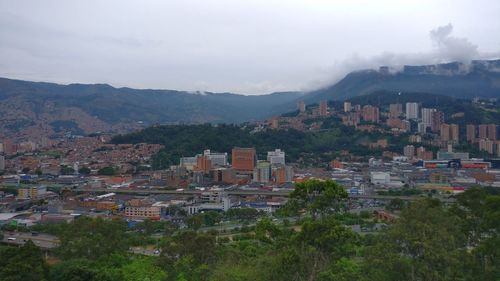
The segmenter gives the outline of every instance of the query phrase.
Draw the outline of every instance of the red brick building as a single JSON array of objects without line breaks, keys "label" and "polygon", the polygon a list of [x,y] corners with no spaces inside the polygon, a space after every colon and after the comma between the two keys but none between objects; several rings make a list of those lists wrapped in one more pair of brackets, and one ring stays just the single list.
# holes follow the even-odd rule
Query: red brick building
[{"label": "red brick building", "polygon": [[252,173],[256,165],[257,160],[255,148],[233,148],[232,151],[232,168],[238,171],[252,171]]}]

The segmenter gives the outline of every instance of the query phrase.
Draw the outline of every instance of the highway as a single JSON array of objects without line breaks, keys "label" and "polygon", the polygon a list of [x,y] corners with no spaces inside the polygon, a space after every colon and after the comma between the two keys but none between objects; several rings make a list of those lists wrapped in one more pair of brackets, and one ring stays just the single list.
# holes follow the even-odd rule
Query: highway
[{"label": "highway", "polygon": [[[184,190],[180,191],[176,190],[154,189],[114,189],[98,188],[94,189],[86,188],[78,188],[72,190],[78,192],[101,193],[116,193],[144,195],[159,194],[188,195],[199,195],[205,192],[209,192],[210,191],[192,190]],[[249,196],[253,195],[272,196],[278,196],[287,197],[293,191],[289,189],[277,191],[255,190],[227,190],[221,191],[228,195],[232,195]],[[354,199],[367,199],[384,200],[401,199],[405,201],[412,201],[424,198],[419,196],[394,196],[372,195],[349,195],[349,198]],[[446,198],[437,198],[444,202],[454,202],[454,199]]]},{"label": "highway", "polygon": [[[60,243],[59,239],[55,236],[41,233],[35,236],[30,233],[14,232],[4,232],[4,237],[0,242],[5,244],[21,246],[25,244],[30,239],[34,244],[42,249],[46,250],[50,250],[58,247]],[[150,256],[160,256],[160,251],[156,249],[152,248],[144,247],[131,247],[128,251],[132,253]]]},{"label": "highway", "polygon": [[[180,191],[176,190],[154,189],[122,189],[90,188],[76,188],[71,191],[82,192],[107,193],[114,193],[137,194],[162,194],[185,195],[199,195],[206,192],[210,192],[211,191],[191,190],[184,190]],[[222,190],[219,192],[223,192],[228,195],[255,195],[278,196],[288,196],[291,190],[276,191],[254,190]]]},{"label": "highway", "polygon": [[0,241],[3,243],[15,245],[24,245],[29,239],[37,246],[43,249],[51,249],[55,248],[60,244],[59,239],[55,236],[47,234],[43,234],[41,233],[35,236],[30,233],[12,232],[3,232],[4,238]]}]

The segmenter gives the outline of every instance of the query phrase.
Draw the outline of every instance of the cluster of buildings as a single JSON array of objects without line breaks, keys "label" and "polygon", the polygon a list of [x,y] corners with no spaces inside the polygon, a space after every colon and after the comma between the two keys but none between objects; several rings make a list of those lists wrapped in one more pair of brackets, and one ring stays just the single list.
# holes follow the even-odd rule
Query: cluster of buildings
[{"label": "cluster of buildings", "polygon": [[[337,111],[329,106],[327,101],[321,101],[317,107],[306,107],[305,103],[301,101],[297,105],[299,113],[295,116],[287,116],[275,117],[260,125],[267,126],[273,129],[283,129],[292,128],[297,130],[306,131],[321,129],[321,118],[325,118],[331,116],[335,116],[339,117],[344,125],[354,127],[358,130],[370,132],[375,131],[397,135],[404,133],[413,133],[423,135],[427,134],[435,136],[431,145],[445,147],[449,144],[458,144],[461,140],[460,128],[458,124],[445,122],[445,113],[435,108],[422,108],[420,104],[415,102],[389,104],[388,108],[384,108],[368,104],[363,106],[347,101],[343,103],[343,110]],[[455,117],[459,117],[461,113],[457,113]],[[390,127],[387,131],[385,126]]]},{"label": "cluster of buildings", "polygon": [[[335,115],[341,118],[344,125],[349,126],[354,126],[357,130],[386,132],[381,125],[385,125],[391,129],[387,132],[397,135],[401,133],[413,133],[411,143],[422,143],[421,136],[427,135],[433,138],[425,144],[446,149],[449,144],[456,145],[464,141],[476,145],[481,150],[495,156],[500,156],[500,142],[498,138],[498,124],[468,124],[463,132],[458,123],[446,123],[445,114],[436,108],[422,107],[418,102],[397,103],[391,104],[385,109],[369,104],[363,106],[346,101],[343,105],[343,112],[337,112],[329,108],[327,101],[322,101],[317,109],[313,108],[311,114],[307,114],[304,102],[298,102],[299,115],[294,119],[303,122],[306,118],[324,117]],[[404,155],[423,159],[432,159],[431,152],[422,147],[414,148],[407,146]],[[321,128],[320,124],[313,122],[309,127],[299,126],[297,128],[310,130]],[[454,120],[464,116],[464,112],[458,112],[449,117]],[[277,128],[279,124],[289,124],[285,122],[277,122],[273,128]],[[371,148],[373,144],[368,144]]]},{"label": "cluster of buildings", "polygon": [[500,160],[494,159],[487,160],[470,158],[469,153],[452,151],[450,146],[449,150],[438,151],[436,159],[421,160],[417,162],[411,161],[410,157],[404,156],[395,156],[392,161],[380,161],[376,160],[370,161],[368,170],[370,175],[370,182],[375,189],[382,190],[397,190],[405,187],[414,188],[421,191],[436,190],[454,193],[463,191],[467,188],[475,185],[494,186],[500,187]]},{"label": "cluster of buildings", "polygon": [[216,153],[206,150],[201,154],[191,157],[182,157],[178,167],[172,167],[171,169],[183,168],[192,173],[193,181],[199,184],[206,182],[211,182],[227,184],[243,184],[253,182],[255,183],[280,185],[292,182],[293,178],[293,167],[285,164],[285,152],[278,149],[267,153],[267,160],[258,160],[255,148],[233,148],[231,152],[231,164],[229,164],[227,153]]},{"label": "cluster of buildings", "polygon": [[459,138],[459,129],[457,124],[445,124],[444,113],[434,108],[421,108],[419,103],[413,102],[408,102],[404,105],[400,103],[390,104],[387,112],[381,112],[379,107],[371,105],[366,105],[362,107],[359,105],[352,105],[351,102],[344,102],[344,113],[342,117],[344,125],[358,127],[362,121],[378,124],[381,123],[381,116],[385,117],[385,124],[390,127],[392,132],[396,134],[402,132],[416,132],[421,134],[434,133],[438,135],[441,141],[445,143],[454,142],[458,142]]},{"label": "cluster of buildings", "polygon": [[425,147],[421,146],[417,148],[413,145],[406,145],[403,150],[403,155],[409,159],[412,160],[416,159],[417,160],[431,160],[435,157],[432,151],[428,151]]},{"label": "cluster of buildings", "polygon": [[[151,159],[163,146],[155,144],[109,144],[110,136],[80,137],[42,143],[24,142],[16,144],[4,139],[0,144],[0,184],[16,190],[16,195],[0,191],[0,212],[19,212],[34,207],[39,215],[30,216],[34,222],[53,222],[70,221],[80,215],[118,217],[130,221],[149,219],[156,220],[171,220],[182,224],[186,215],[212,210],[222,212],[232,208],[247,207],[272,212],[286,202],[285,192],[291,191],[293,184],[310,178],[331,179],[343,185],[351,195],[375,195],[382,191],[410,188],[423,191],[432,190],[455,193],[474,185],[500,186],[500,159],[472,159],[468,152],[453,152],[453,146],[467,142],[490,154],[500,156],[500,143],[496,124],[459,124],[448,121],[458,119],[461,113],[457,113],[447,121],[443,112],[414,102],[391,104],[387,107],[343,103],[343,107],[331,108],[327,101],[321,101],[317,107],[306,107],[305,102],[299,102],[297,115],[277,117],[257,124],[256,128],[284,129],[289,128],[305,131],[321,129],[323,121],[332,116],[341,120],[343,124],[362,131],[380,131],[386,135],[358,142],[373,150],[383,151],[381,156],[358,162],[344,149],[337,154],[338,158],[320,167],[301,167],[287,163],[284,150],[276,149],[259,155],[254,147],[235,147],[229,152],[215,152],[207,149],[194,156],[181,157],[178,165],[162,170],[140,169],[148,166]],[[408,136],[408,142],[394,150],[386,149],[392,145],[387,134]],[[99,169],[114,167],[118,175],[98,174]],[[58,195],[47,190],[47,187],[65,190]],[[35,205],[41,201],[49,201],[47,205]],[[87,170],[86,174],[79,173],[82,168]]]},{"label": "cluster of buildings", "polygon": [[477,126],[472,124],[466,125],[466,138],[469,143],[478,145],[479,150],[488,152],[490,154],[495,154],[500,157],[500,142],[498,139],[498,132],[496,124],[481,124]]},{"label": "cluster of buildings", "polygon": [[60,175],[62,167],[68,167],[73,169],[74,174],[78,174],[78,170],[84,167],[89,169],[92,174],[96,174],[99,169],[106,167],[112,167],[119,173],[127,173],[134,172],[140,165],[149,165],[149,161],[152,155],[156,154],[162,147],[160,144],[123,144],[115,145],[109,143],[111,136],[95,136],[93,137],[83,137],[64,139],[57,142],[53,142],[49,145],[43,148],[36,146],[27,151],[12,149],[12,145],[0,141],[0,171],[8,171],[13,173],[26,172],[45,174]]}]

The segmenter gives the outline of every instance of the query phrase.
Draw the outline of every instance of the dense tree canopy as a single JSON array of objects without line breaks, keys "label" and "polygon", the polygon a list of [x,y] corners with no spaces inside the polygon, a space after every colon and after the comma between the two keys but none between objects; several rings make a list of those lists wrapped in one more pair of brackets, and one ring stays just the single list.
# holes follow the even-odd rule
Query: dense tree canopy
[{"label": "dense tree canopy", "polygon": [[[500,196],[493,189],[473,188],[456,197],[456,202],[446,205],[434,199],[424,198],[410,203],[392,202],[398,209],[397,218],[382,231],[362,234],[351,231],[350,224],[376,223],[369,214],[358,215],[344,212],[341,207],[345,196],[338,186],[332,182],[312,181],[297,185],[297,191],[290,202],[307,210],[293,218],[299,220],[280,224],[268,216],[252,214],[246,209],[235,209],[231,217],[240,218],[249,223],[241,234],[203,229],[222,218],[223,214],[208,212],[197,215],[201,228],[183,229],[173,228],[170,222],[145,221],[130,228],[120,221],[81,217],[71,223],[44,228],[60,238],[62,246],[54,252],[57,261],[47,264],[40,249],[29,241],[23,246],[0,246],[0,280],[92,281],[144,280],[173,281],[183,280],[194,281],[290,281],[322,281],[433,280],[496,281],[500,279]],[[151,257],[131,253],[130,247],[136,245],[161,250]]]},{"label": "dense tree canopy", "polygon": [[293,191],[290,195],[291,205],[295,199],[298,204],[296,205],[308,210],[312,214],[313,218],[317,215],[323,215],[338,212],[344,209],[344,203],[348,196],[348,195],[344,188],[332,180],[321,181],[323,180],[312,179],[304,182],[298,183]]},{"label": "dense tree canopy", "polygon": [[44,280],[47,273],[48,267],[43,257],[41,250],[30,241],[29,241],[19,248],[9,247],[0,247],[0,280],[5,281],[23,281],[27,280],[40,281]]},{"label": "dense tree canopy", "polygon": [[[346,149],[358,156],[382,155],[382,150],[374,150],[360,144],[359,140],[375,141],[385,135],[376,132],[370,133],[357,131],[352,127],[345,126],[335,117],[323,120],[323,130],[315,132],[303,132],[292,129],[284,130],[277,130],[253,131],[254,126],[246,125],[223,125],[213,126],[209,124],[201,125],[184,125],[158,126],[150,127],[138,132],[114,137],[112,143],[155,143],[164,145],[166,147],[152,157],[153,168],[158,169],[178,164],[180,157],[193,156],[200,153],[205,149],[210,149],[214,151],[230,153],[233,147],[256,147],[259,159],[265,159],[267,151],[271,151],[277,148],[283,149],[286,153],[287,161],[294,162],[304,162],[304,164],[317,164],[326,162],[335,157],[331,148],[336,148],[335,151]],[[396,145],[395,149],[399,151],[407,141],[407,135],[391,136],[391,142]]]},{"label": "dense tree canopy", "polygon": [[105,221],[102,219],[94,219],[87,217],[82,217],[77,219],[72,223],[67,225],[62,231],[59,236],[61,244],[58,250],[60,255],[65,258],[83,258],[94,259],[116,253],[123,253],[128,250],[128,246],[125,232],[126,226],[126,222],[119,220]]}]

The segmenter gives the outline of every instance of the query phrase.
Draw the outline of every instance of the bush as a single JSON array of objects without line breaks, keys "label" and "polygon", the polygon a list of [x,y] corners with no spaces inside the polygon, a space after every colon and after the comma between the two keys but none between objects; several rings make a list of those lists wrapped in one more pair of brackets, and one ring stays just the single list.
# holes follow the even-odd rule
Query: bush
[{"label": "bush", "polygon": [[115,168],[111,167],[107,166],[109,167],[105,167],[98,170],[98,175],[102,175],[111,176],[116,174],[116,172]]}]

